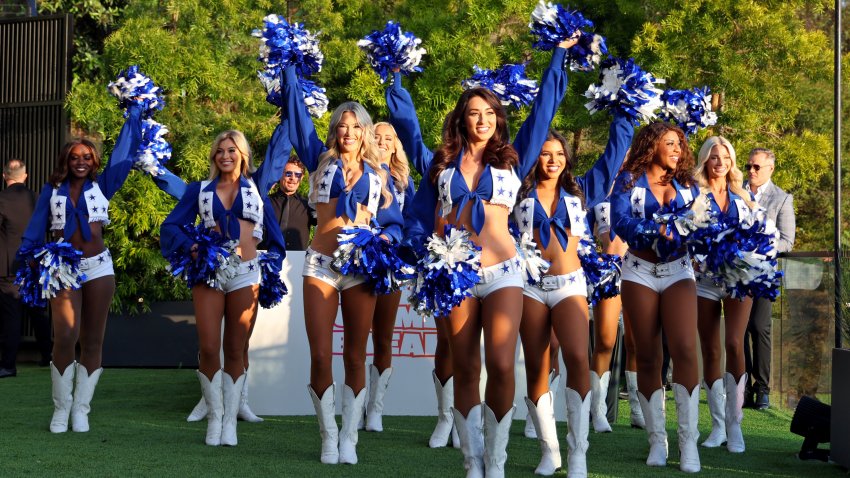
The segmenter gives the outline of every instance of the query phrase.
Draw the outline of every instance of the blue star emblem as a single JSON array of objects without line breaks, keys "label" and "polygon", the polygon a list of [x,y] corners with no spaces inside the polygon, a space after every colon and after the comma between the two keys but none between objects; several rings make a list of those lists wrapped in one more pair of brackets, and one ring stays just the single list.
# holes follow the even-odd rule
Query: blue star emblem
[{"label": "blue star emblem", "polygon": [[520,263],[518,259],[516,260],[515,261],[515,266],[518,268],[520,265]]},{"label": "blue star emblem", "polygon": [[570,276],[569,279],[569,283],[573,284],[574,282],[575,284],[576,278],[575,276],[574,276]]},{"label": "blue star emblem", "polygon": [[501,174],[497,174],[497,179],[500,183],[501,182],[504,180],[504,176]]},{"label": "blue star emblem", "polygon": [[574,207],[578,207],[578,205],[579,205],[577,201],[574,201],[570,204]]},{"label": "blue star emblem", "polygon": [[503,273],[508,273],[510,269],[511,268],[507,265],[509,264],[504,264],[501,269],[502,269]]},{"label": "blue star emblem", "polygon": [[637,205],[639,205],[641,202],[640,198],[636,197],[634,200],[634,204]]},{"label": "blue star emblem", "polygon": [[499,189],[497,194],[499,195],[503,195],[505,194],[505,190],[501,188]]},{"label": "blue star emblem", "polygon": [[246,196],[251,197],[252,195],[252,191],[248,190],[247,192],[246,190]]},{"label": "blue star emblem", "polygon": [[521,206],[521,211],[524,213],[526,213],[528,209],[528,205],[527,204],[523,204],[522,208]]},{"label": "blue star emblem", "polygon": [[376,191],[374,194],[373,192],[372,199],[376,199],[378,198],[378,194]]},{"label": "blue star emblem", "polygon": [[523,219],[523,225],[527,227],[528,225],[528,221],[527,219]]},{"label": "blue star emblem", "polygon": [[328,170],[326,169],[323,173],[323,177],[326,177],[330,175],[330,170]]},{"label": "blue star emblem", "polygon": [[101,257],[98,258],[98,260],[100,263],[104,263],[105,262],[105,258],[101,256]]},{"label": "blue star emblem", "polygon": [[327,187],[327,183],[323,181],[324,182],[320,183],[320,188],[321,190],[325,190]]},{"label": "blue star emblem", "polygon": [[440,187],[441,189],[445,189],[447,185],[445,181],[444,181],[440,183]]},{"label": "blue star emblem", "polygon": [[325,259],[322,257],[317,257],[316,262],[321,266],[323,266]]},{"label": "blue star emblem", "polygon": [[440,197],[442,202],[447,202],[447,197],[448,196],[444,195]]},{"label": "blue star emblem", "polygon": [[63,215],[62,217],[62,214],[56,214],[56,218],[58,219],[62,219]]},{"label": "blue star emblem", "polygon": [[249,270],[251,271],[255,270],[255,264],[251,263],[250,265],[249,263]]},{"label": "blue star emblem", "polygon": [[632,267],[636,269],[639,267],[639,262],[635,260],[635,261],[632,262]]},{"label": "blue star emblem", "polygon": [[57,206],[55,207],[60,207],[61,205],[61,201],[57,201],[55,205]]},{"label": "blue star emblem", "polygon": [[91,194],[89,197],[90,200],[94,200],[95,199],[95,195]]},{"label": "blue star emblem", "polygon": [[208,218],[210,216],[210,212],[209,210],[205,210],[204,212],[204,216]]},{"label": "blue star emblem", "polygon": [[247,205],[249,209],[255,206],[254,205],[254,204],[250,202],[249,201]]},{"label": "blue star emblem", "polygon": [[680,262],[681,266],[685,267],[687,264],[686,260],[684,259],[683,258]]},{"label": "blue star emblem", "polygon": [[510,191],[508,191],[508,196],[511,197],[513,197],[513,191],[508,190]]},{"label": "blue star emblem", "polygon": [[603,213],[603,215],[606,211],[606,207],[603,205],[600,209],[601,213]]},{"label": "blue star emblem", "polygon": [[209,198],[204,198],[202,202],[202,204],[206,205],[207,204],[209,203]]}]

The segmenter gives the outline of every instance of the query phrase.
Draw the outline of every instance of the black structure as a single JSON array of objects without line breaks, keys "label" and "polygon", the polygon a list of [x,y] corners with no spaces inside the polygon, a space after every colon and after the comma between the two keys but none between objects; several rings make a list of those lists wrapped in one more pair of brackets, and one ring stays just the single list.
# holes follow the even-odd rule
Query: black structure
[{"label": "black structure", "polygon": [[54,15],[50,16],[0,18],[0,79],[0,163],[16,157],[23,160],[27,164],[28,176],[27,185],[38,194],[51,171],[62,144],[67,140],[69,129],[69,119],[63,105],[70,87],[73,23],[70,15]]}]

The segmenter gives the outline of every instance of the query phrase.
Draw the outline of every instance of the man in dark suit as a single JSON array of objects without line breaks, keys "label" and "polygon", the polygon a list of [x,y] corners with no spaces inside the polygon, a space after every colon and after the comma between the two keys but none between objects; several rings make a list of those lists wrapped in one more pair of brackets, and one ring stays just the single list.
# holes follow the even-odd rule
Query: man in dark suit
[{"label": "man in dark suit", "polygon": [[12,159],[3,168],[3,178],[7,187],[0,192],[0,313],[2,317],[3,333],[4,337],[2,355],[0,359],[0,378],[16,376],[16,361],[21,332],[21,323],[23,308],[14,282],[17,265],[15,259],[16,253],[21,243],[22,236],[33,212],[35,201],[34,194],[24,185],[27,175],[24,163],[20,160]]},{"label": "man in dark suit", "polygon": [[[780,253],[791,251],[795,238],[795,215],[793,207],[793,197],[772,183],[771,177],[775,167],[775,155],[770,149],[756,148],[750,152],[746,168],[748,175],[747,185],[758,203],[767,210],[767,218],[774,222],[779,233],[776,250]],[[750,317],[744,340],[746,370],[749,376],[744,404],[761,410],[769,408],[769,403],[772,339],[771,333],[772,311],[772,301],[761,298],[753,301]],[[757,396],[753,402],[753,392]]]},{"label": "man in dark suit", "polygon": [[275,216],[278,220],[287,250],[306,250],[310,237],[310,227],[316,224],[316,220],[306,199],[297,192],[304,176],[304,165],[298,159],[293,156],[289,160],[285,167],[284,172],[278,183],[279,189],[269,197],[274,209]]}]

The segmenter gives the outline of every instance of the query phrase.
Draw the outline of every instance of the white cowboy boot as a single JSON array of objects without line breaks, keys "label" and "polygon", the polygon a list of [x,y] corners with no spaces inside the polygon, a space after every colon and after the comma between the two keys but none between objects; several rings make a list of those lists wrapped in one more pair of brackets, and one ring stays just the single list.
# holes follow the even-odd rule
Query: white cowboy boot
[{"label": "white cowboy boot", "polygon": [[222,425],[224,410],[222,390],[222,370],[217,371],[211,380],[198,370],[197,372],[208,411],[207,418],[208,423],[205,444],[212,446],[219,446],[221,443]]},{"label": "white cowboy boot", "polygon": [[590,415],[589,413],[592,401],[592,390],[582,399],[579,393],[567,387],[565,397],[566,401],[568,422],[569,428],[567,437],[568,451],[568,463],[567,474],[568,478],[587,478],[586,454],[589,444],[588,440]]},{"label": "white cowboy boot", "polygon": [[203,420],[207,418],[208,410],[203,395],[190,413],[186,420],[188,422],[197,422]]},{"label": "white cowboy boot", "polygon": [[256,415],[250,408],[248,404],[248,381],[247,376],[248,370],[244,368],[243,374],[245,377],[240,395],[240,401],[237,416],[238,419],[251,423],[259,423],[264,421],[264,419]]},{"label": "white cowboy boot", "polygon": [[449,378],[444,385],[442,385],[434,370],[432,374],[437,400],[437,424],[429,440],[429,447],[434,448],[438,448],[447,446],[450,436],[456,433],[453,429],[454,419],[451,409],[453,402],[453,377]]},{"label": "white cowboy boot", "polygon": [[90,404],[96,387],[104,368],[99,368],[90,375],[85,367],[81,363],[76,363],[76,383],[74,393],[73,403],[71,411],[71,418],[72,430],[76,432],[89,432],[88,414],[90,411]]},{"label": "white cowboy boot", "polygon": [[600,377],[595,371],[590,371],[590,379],[592,396],[591,411],[591,415],[594,431],[598,433],[612,432],[611,427],[607,419],[607,407],[606,400],[610,375],[610,371],[606,371]]},{"label": "white cowboy boot", "polygon": [[358,460],[356,452],[356,446],[358,442],[358,425],[363,413],[367,391],[365,387],[355,396],[353,390],[346,384],[343,391],[342,420],[342,425],[339,437],[339,462],[347,464],[357,464]]},{"label": "white cowboy boot", "polygon": [[725,421],[726,395],[722,379],[716,379],[709,388],[707,383],[703,381],[703,386],[706,390],[708,406],[711,418],[711,431],[709,437],[700,445],[709,448],[714,448],[723,445],[727,440],[727,434]]},{"label": "white cowboy boot", "polygon": [[630,410],[630,419],[631,427],[641,429],[645,428],[645,420],[640,406],[640,402],[637,397],[637,372],[631,371],[625,371],[626,385]]},{"label": "white cowboy boot", "polygon": [[745,450],[745,444],[741,428],[741,423],[743,419],[743,413],[742,408],[744,396],[744,391],[747,381],[748,376],[745,372],[736,383],[733,375],[728,372],[724,374],[724,381],[726,393],[726,399],[725,420],[727,439],[727,451],[734,453],[743,453]]},{"label": "white cowboy boot", "polygon": [[693,390],[689,392],[682,384],[673,383],[674,396],[677,406],[680,470],[689,473],[699,472],[701,468],[697,442],[699,435],[698,425],[699,409],[699,385],[695,386]]},{"label": "white cowboy boot", "polygon": [[471,408],[465,418],[458,410],[451,408],[453,414],[454,422],[458,431],[459,439],[464,459],[464,467],[467,472],[466,478],[484,478],[484,446],[482,412],[482,405],[480,404]]},{"label": "white cowboy boot", "polygon": [[335,418],[335,385],[333,382],[324,392],[321,398],[318,397],[312,387],[308,385],[308,391],[315,410],[318,421],[322,443],[320,461],[324,464],[337,464],[339,461],[339,455],[338,444],[339,440],[338,427]]},{"label": "white cowboy boot", "polygon": [[662,467],[666,466],[668,451],[667,433],[665,428],[666,424],[666,400],[664,389],[660,388],[652,393],[651,397],[648,401],[642,393],[638,391],[638,396],[645,421],[645,429],[648,434],[650,448],[646,462],[647,466],[655,466]]},{"label": "white cowboy boot", "polygon": [[244,372],[234,381],[230,375],[225,372],[222,377],[222,386],[223,404],[224,408],[221,438],[221,445],[230,446],[235,446],[238,444],[237,433],[237,417],[240,407],[241,397],[245,384],[246,376]]},{"label": "white cowboy boot", "polygon": [[540,443],[542,456],[539,464],[535,470],[535,474],[545,476],[551,476],[560,468],[562,463],[557,434],[554,410],[554,393],[550,391],[540,397],[536,404],[526,397],[526,402],[528,409],[528,415],[531,419]]},{"label": "white cowboy boot", "polygon": [[60,373],[52,361],[50,365],[52,384],[52,397],[54,405],[54,412],[49,426],[51,433],[63,433],[67,431],[73,400],[74,375],[76,370],[76,362],[73,362],[66,367],[64,372]]},{"label": "white cowboy boot", "polygon": [[504,478],[505,475],[504,468],[507,458],[507,446],[509,439],[509,433],[513,415],[516,407],[514,406],[498,421],[493,411],[484,403],[482,404],[483,416],[484,460],[485,478]]},{"label": "white cowboy boot", "polygon": [[382,416],[384,405],[384,398],[393,369],[391,367],[384,370],[383,373],[379,373],[377,368],[372,364],[370,368],[369,400],[366,409],[366,422],[365,429],[368,431],[383,432],[382,420]]}]

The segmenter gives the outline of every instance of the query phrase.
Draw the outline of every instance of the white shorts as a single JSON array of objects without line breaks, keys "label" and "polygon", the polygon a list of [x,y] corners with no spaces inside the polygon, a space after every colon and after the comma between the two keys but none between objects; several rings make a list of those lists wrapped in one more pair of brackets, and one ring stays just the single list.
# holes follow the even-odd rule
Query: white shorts
[{"label": "white shorts", "polygon": [[80,272],[85,274],[86,278],[81,283],[85,283],[106,276],[114,275],[113,264],[109,250],[107,249],[95,256],[87,258],[82,258],[80,261]]},{"label": "white shorts", "polygon": [[366,282],[366,278],[360,275],[344,275],[329,268],[334,258],[317,252],[309,247],[306,252],[304,266],[302,272],[302,277],[312,277],[320,280],[332,286],[338,291],[342,291]]},{"label": "white shorts", "polygon": [[501,263],[486,267],[482,267],[479,271],[480,282],[473,287],[471,291],[473,297],[483,299],[495,291],[503,288],[512,287],[524,288],[523,272],[518,257],[516,256]]},{"label": "white shorts", "polygon": [[700,297],[718,302],[730,296],[729,295],[725,288],[715,285],[711,279],[700,277],[696,282],[697,297]]},{"label": "white shorts", "polygon": [[652,263],[637,257],[627,251],[623,259],[621,280],[633,282],[647,287],[659,294],[672,285],[682,280],[694,280],[695,276],[689,255],[667,262]]},{"label": "white shorts", "polygon": [[238,290],[242,288],[249,287],[260,283],[260,273],[259,258],[257,257],[248,261],[241,262],[238,267],[237,274],[226,283],[223,286],[223,292],[228,293]]},{"label": "white shorts", "polygon": [[579,269],[570,273],[556,276],[548,275],[542,276],[540,281],[536,284],[527,284],[522,294],[545,305],[551,309],[564,299],[573,296],[578,296],[587,297],[587,282],[583,269]]}]

